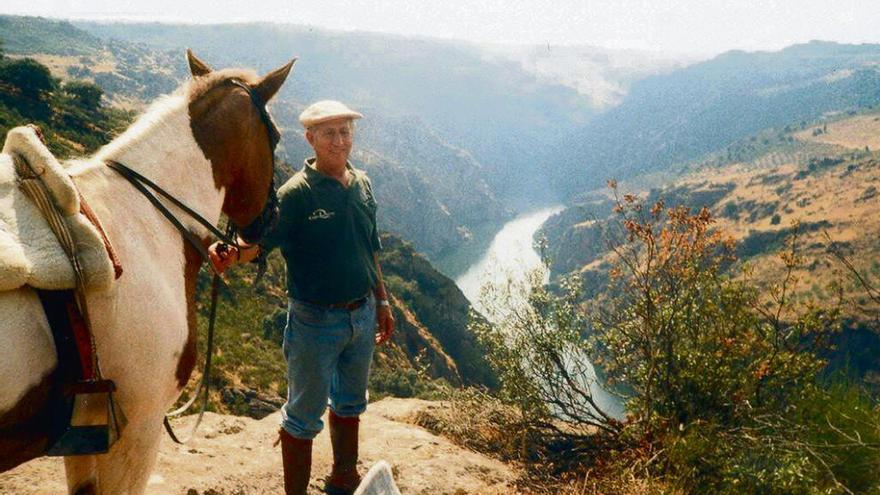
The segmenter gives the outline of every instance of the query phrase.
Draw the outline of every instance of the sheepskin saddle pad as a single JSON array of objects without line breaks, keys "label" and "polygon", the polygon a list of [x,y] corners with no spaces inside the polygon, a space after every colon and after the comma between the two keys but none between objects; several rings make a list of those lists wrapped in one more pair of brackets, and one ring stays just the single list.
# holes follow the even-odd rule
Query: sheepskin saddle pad
[{"label": "sheepskin saddle pad", "polygon": [[[21,189],[22,181],[40,179],[48,190],[50,198],[58,208],[72,235],[84,277],[84,288],[102,290],[110,287],[115,279],[114,268],[100,232],[81,212],[79,194],[72,180],[63,167],[42,142],[33,128],[17,127],[8,132],[0,157],[0,291],[15,289],[25,285],[40,289],[58,290],[76,288],[76,281],[71,262],[39,208]],[[19,175],[16,170],[16,160],[27,162],[28,175]]]}]

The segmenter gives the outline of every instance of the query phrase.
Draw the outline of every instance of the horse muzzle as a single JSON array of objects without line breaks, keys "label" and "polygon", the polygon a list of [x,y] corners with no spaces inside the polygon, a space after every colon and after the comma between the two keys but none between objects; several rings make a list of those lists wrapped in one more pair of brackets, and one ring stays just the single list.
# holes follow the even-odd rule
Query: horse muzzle
[{"label": "horse muzzle", "polygon": [[273,183],[271,186],[265,207],[262,211],[252,222],[245,226],[239,228],[239,235],[241,239],[250,244],[259,243],[276,226],[278,219],[278,204],[276,191]]}]

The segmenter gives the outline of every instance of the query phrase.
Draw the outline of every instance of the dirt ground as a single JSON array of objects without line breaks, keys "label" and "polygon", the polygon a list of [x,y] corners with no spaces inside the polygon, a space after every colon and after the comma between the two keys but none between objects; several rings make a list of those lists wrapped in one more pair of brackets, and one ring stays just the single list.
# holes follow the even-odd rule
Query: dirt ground
[{"label": "dirt ground", "polygon": [[[187,495],[279,494],[283,492],[280,448],[272,446],[277,434],[279,417],[277,413],[258,421],[249,418],[206,413],[197,437],[187,446],[176,445],[164,435],[156,468],[149,482],[147,494]],[[407,421],[419,410],[432,403],[411,399],[384,399],[371,405],[362,419],[361,440],[361,473],[382,458],[391,464],[397,484],[403,494],[516,494],[511,485],[517,474],[514,469],[500,462],[461,448]],[[42,495],[65,493],[63,462],[58,458],[41,458],[0,475],[0,494]],[[310,493],[318,494],[332,463],[329,435],[326,428],[315,441]],[[185,430],[195,417],[186,417],[174,424]]]}]

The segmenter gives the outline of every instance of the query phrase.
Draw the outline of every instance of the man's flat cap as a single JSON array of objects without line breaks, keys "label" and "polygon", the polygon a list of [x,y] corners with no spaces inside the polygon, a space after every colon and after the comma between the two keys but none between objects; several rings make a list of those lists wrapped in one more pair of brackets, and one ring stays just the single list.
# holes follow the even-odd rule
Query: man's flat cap
[{"label": "man's flat cap", "polygon": [[338,101],[332,100],[323,100],[312,104],[301,113],[299,117],[300,123],[307,129],[315,125],[325,122],[341,118],[350,119],[358,119],[364,116],[360,113],[352,110],[344,104]]}]

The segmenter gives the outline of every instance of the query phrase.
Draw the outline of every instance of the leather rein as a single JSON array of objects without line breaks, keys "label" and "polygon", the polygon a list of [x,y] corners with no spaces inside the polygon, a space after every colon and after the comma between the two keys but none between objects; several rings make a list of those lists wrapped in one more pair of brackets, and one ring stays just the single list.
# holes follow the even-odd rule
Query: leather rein
[{"label": "leather rein", "polygon": [[[226,284],[211,262],[208,251],[198,237],[183,224],[151,190],[172,204],[205,228],[217,238],[226,244],[240,248],[235,235],[235,228],[230,221],[226,233],[222,232],[215,226],[194,210],[152,181],[118,161],[107,160],[106,164],[124,178],[154,206],[182,235],[185,240],[197,251],[213,272],[205,365],[199,387],[192,397],[181,407],[166,414],[163,423],[166,430],[173,441],[179,444],[184,444],[192,438],[202,420],[208,401],[217,305],[219,286]],[[280,133],[268,113],[265,102],[246,84],[236,79],[230,79],[228,83],[241,87],[248,93],[264,124],[268,134],[273,174],[266,206],[257,220],[263,219],[268,208],[275,208],[274,174],[275,166],[274,152],[280,137]],[[181,440],[171,426],[169,419],[181,415],[191,407],[200,394],[203,398],[198,417],[187,437]],[[264,263],[260,269],[260,276],[265,268]]]}]

